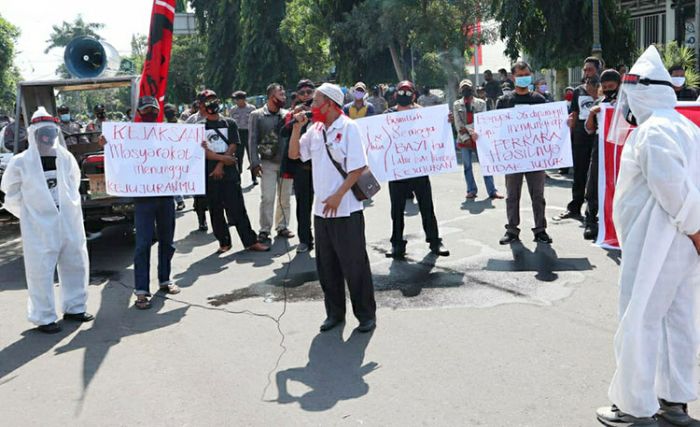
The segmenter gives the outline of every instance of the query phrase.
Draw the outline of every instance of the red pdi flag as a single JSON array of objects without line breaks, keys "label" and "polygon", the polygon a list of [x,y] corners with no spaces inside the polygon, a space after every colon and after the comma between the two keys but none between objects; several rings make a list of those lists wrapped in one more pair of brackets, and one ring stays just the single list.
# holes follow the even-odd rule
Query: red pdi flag
[{"label": "red pdi flag", "polygon": [[[164,98],[167,86],[167,79],[172,48],[173,26],[176,0],[154,0],[151,19],[147,53],[141,78],[139,96],[153,96],[158,100],[160,108],[158,122],[162,122]],[[136,113],[134,121],[141,122],[140,117]]]}]

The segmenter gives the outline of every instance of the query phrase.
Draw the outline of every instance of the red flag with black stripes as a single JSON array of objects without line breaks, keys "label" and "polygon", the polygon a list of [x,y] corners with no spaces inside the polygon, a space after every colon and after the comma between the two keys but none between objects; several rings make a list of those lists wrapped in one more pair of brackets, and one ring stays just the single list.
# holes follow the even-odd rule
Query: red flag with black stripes
[{"label": "red flag with black stripes", "polygon": [[[158,122],[163,120],[163,107],[167,83],[167,79],[171,53],[176,0],[154,0],[148,40],[148,47],[141,78],[139,96],[152,96],[157,99],[160,107]],[[135,113],[135,121],[141,121],[139,115]]]}]

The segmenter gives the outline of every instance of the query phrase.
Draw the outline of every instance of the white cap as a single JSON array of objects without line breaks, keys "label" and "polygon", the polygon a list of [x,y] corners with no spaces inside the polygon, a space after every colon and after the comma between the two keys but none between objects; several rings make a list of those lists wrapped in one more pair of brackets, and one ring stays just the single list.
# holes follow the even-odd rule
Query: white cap
[{"label": "white cap", "polygon": [[324,83],[315,90],[320,92],[329,98],[341,107],[343,106],[344,96],[342,91],[339,86],[334,84],[328,83]]}]

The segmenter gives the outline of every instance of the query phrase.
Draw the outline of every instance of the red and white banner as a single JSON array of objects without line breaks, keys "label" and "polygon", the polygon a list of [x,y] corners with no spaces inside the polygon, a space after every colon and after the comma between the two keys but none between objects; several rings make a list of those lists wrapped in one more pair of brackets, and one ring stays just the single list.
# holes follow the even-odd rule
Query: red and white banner
[{"label": "red and white banner", "polygon": [[[171,54],[173,33],[173,26],[176,4],[176,0],[154,0],[147,48],[147,53],[142,72],[139,96],[154,96],[160,105],[158,122],[162,122],[164,101],[167,85],[167,79]],[[134,121],[142,121],[137,113]]]},{"label": "red and white banner", "polygon": [[[598,182],[599,194],[599,231],[596,243],[604,248],[619,249],[619,243],[613,222],[612,210],[615,188],[620,166],[620,160],[623,146],[613,144],[606,141],[615,108],[604,106],[598,116],[599,129],[604,129],[599,134],[598,142],[599,146],[599,178]],[[700,127],[700,103],[694,102],[680,102],[676,109]]]}]

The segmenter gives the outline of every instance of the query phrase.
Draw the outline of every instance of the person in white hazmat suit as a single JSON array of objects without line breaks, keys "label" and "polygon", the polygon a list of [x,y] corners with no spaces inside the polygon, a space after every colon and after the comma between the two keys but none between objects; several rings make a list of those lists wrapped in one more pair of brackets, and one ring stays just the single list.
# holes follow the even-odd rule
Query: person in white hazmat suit
[{"label": "person in white hazmat suit", "polygon": [[[699,270],[700,232],[700,128],[675,110],[676,99],[671,80],[655,48],[651,45],[624,77],[609,139],[624,144],[613,206],[613,218],[622,248],[619,310],[620,322],[614,343],[617,367],[609,389],[609,396],[614,406],[597,409],[597,418],[602,424],[610,426],[635,425],[657,425],[657,419],[661,418],[673,425],[690,425],[693,421],[687,413],[687,402],[697,399],[697,368],[698,333],[696,324],[697,292],[700,285]],[[638,126],[631,133],[629,124]]]},{"label": "person in white hazmat suit", "polygon": [[2,178],[1,187],[5,194],[5,208],[20,220],[26,278],[29,292],[28,317],[42,332],[55,333],[61,329],[57,322],[54,293],[54,272],[57,266],[61,292],[63,319],[84,322],[93,320],[93,316],[86,312],[87,288],[89,277],[89,264],[79,191],[80,171],[76,161],[66,147],[57,120],[47,113],[44,107],[39,107],[32,117],[31,124],[28,130],[28,149],[12,158]]}]

